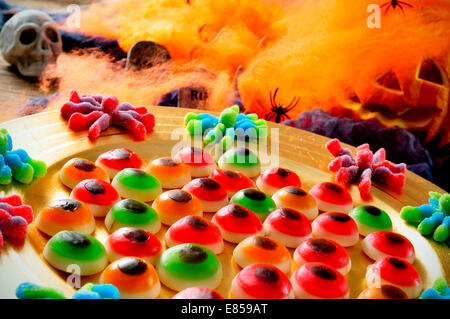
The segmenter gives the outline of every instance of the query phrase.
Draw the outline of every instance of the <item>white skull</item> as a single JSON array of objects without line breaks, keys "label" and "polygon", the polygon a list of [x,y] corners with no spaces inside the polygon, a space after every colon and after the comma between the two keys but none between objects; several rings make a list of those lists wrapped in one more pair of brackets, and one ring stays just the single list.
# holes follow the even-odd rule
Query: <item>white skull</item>
[{"label": "white skull", "polygon": [[39,77],[47,65],[51,63],[56,63],[56,60],[62,50],[62,42],[60,34],[56,27],[54,22],[49,15],[41,11],[29,9],[19,12],[6,22],[0,34],[0,49],[5,60],[15,66],[22,75],[32,77]]}]

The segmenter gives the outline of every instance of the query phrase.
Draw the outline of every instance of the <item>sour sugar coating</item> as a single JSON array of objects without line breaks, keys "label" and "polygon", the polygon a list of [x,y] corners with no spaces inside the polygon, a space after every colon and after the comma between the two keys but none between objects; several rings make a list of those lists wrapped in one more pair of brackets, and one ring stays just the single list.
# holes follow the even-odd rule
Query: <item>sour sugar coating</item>
[{"label": "sour sugar coating", "polygon": [[108,284],[97,284],[87,283],[82,287],[75,293],[73,294],[72,299],[119,299],[120,295],[119,291],[114,285]]},{"label": "sour sugar coating", "polygon": [[152,206],[159,215],[159,217],[162,223],[170,226],[178,220],[184,217],[189,215],[202,216],[203,214],[202,202],[195,196],[190,192],[186,190],[181,190],[178,189],[165,192],[158,196],[153,203]]},{"label": "sour sugar coating", "polygon": [[263,224],[264,231],[267,235],[279,241],[288,247],[292,248],[296,248],[299,244],[308,239],[312,236],[312,229],[311,224],[307,217],[298,211],[290,208],[279,208],[269,214]]},{"label": "sour sugar coating", "polygon": [[230,198],[237,192],[243,189],[250,188],[256,188],[256,184],[248,177],[242,172],[224,169],[216,169],[212,172],[210,177],[218,182],[227,192],[228,197]]},{"label": "sour sugar coating", "polygon": [[142,170],[133,168],[126,168],[116,174],[111,183],[111,184],[117,191],[122,198],[131,198],[147,202],[153,201],[158,195],[162,193],[162,188],[160,182],[153,176],[149,174]]},{"label": "sour sugar coating", "polygon": [[80,275],[85,276],[92,275],[101,272],[106,266],[108,262],[106,252],[102,243],[92,236],[84,233],[71,231],[61,231],[52,237],[47,243],[44,249],[43,254],[48,263],[57,269],[66,272],[71,272],[71,265],[75,264],[80,267]]},{"label": "sour sugar coating", "polygon": [[366,236],[371,233],[376,231],[383,230],[392,231],[392,222],[388,214],[384,211],[374,206],[370,205],[361,205],[354,208],[349,214],[355,221],[358,226],[359,233],[363,236]]},{"label": "sour sugar coating", "polygon": [[408,299],[408,295],[401,289],[395,286],[387,284],[383,284],[379,287],[367,288],[360,293],[357,299]]},{"label": "sour sugar coating", "polygon": [[286,274],[290,272],[292,265],[292,259],[290,254],[286,247],[280,242],[267,236],[258,235],[254,235],[243,240],[236,246],[233,252],[233,256],[236,262],[240,267],[244,268],[252,264],[269,264],[276,267]]},{"label": "sour sugar coating", "polygon": [[162,252],[162,245],[158,238],[155,235],[148,231],[132,227],[124,227],[117,230],[109,236],[104,245],[108,256],[109,261],[112,261],[128,256],[138,257],[146,260],[152,264],[156,265],[157,260]]},{"label": "sour sugar coating", "polygon": [[33,210],[31,206],[23,204],[20,195],[15,194],[4,197],[0,197],[0,209],[5,211],[12,216],[19,216],[25,219],[28,225],[34,220]]},{"label": "sour sugar coating", "polygon": [[272,196],[275,192],[284,187],[288,186],[301,187],[301,181],[299,177],[296,173],[291,170],[283,168],[278,167],[276,168],[271,168],[264,171],[257,179],[256,183],[259,189],[264,192]]},{"label": "sour sugar coating", "polygon": [[202,206],[203,212],[212,213],[217,211],[228,204],[228,198],[226,190],[216,181],[214,179],[206,177],[201,178],[197,178],[191,181],[185,185],[182,189],[191,193],[200,200]]},{"label": "sour sugar coating", "polygon": [[262,222],[266,219],[268,215],[276,209],[276,205],[271,197],[263,192],[252,188],[249,188],[238,191],[231,199],[230,202],[241,205],[247,208],[253,212]]},{"label": "sour sugar coating", "polygon": [[314,237],[319,238],[324,238],[333,240],[339,244],[344,247],[348,247],[356,245],[359,239],[358,227],[356,223],[351,216],[344,213],[336,212],[328,212],[320,215],[312,222],[312,233]]},{"label": "sour sugar coating", "polygon": [[11,239],[11,242],[16,245],[20,245],[24,243],[27,233],[27,225],[33,221],[33,212],[31,206],[23,205],[20,196],[16,195],[11,195],[6,197],[0,198],[0,250],[3,246],[3,239]]},{"label": "sour sugar coating", "polygon": [[232,281],[231,288],[230,297],[234,299],[294,299],[294,291],[289,279],[281,270],[274,266],[267,264],[254,264],[246,267],[239,272]]},{"label": "sour sugar coating", "polygon": [[82,181],[75,186],[70,194],[70,198],[82,202],[88,206],[94,217],[102,217],[106,216],[109,211],[116,203],[120,201],[120,197],[118,193],[112,185],[107,182],[101,180],[95,179],[88,179]]},{"label": "sour sugar coating", "polygon": [[100,283],[114,285],[119,291],[121,299],[156,299],[160,293],[161,287],[158,276],[153,266],[147,261],[143,259],[135,257],[124,257],[114,261],[102,272],[100,279]]},{"label": "sour sugar coating", "polygon": [[226,169],[239,171],[243,173],[247,176],[251,178],[257,177],[260,173],[261,170],[260,161],[256,154],[247,148],[232,148],[224,153],[219,159],[218,164],[221,169]]},{"label": "sour sugar coating", "polygon": [[240,205],[234,204],[229,204],[221,209],[213,216],[212,221],[214,223],[218,226],[224,239],[233,243],[239,243],[247,237],[257,234],[263,234],[263,226],[259,218],[252,212],[248,209]]},{"label": "sour sugar coating", "polygon": [[206,218],[199,216],[190,215],[182,218],[177,221],[169,228],[165,234],[165,242],[168,247],[172,247],[184,243],[193,243],[202,245],[212,250],[216,254],[220,254],[223,250],[223,239],[219,227]]},{"label": "sour sugar coating", "polygon": [[309,262],[320,262],[328,265],[334,268],[343,275],[345,275],[351,270],[351,260],[346,250],[339,244],[329,239],[319,238],[312,238],[306,241],[305,241],[298,246],[295,251],[293,257],[298,266],[302,266]]},{"label": "sour sugar coating", "polygon": [[137,154],[130,150],[125,148],[118,148],[106,152],[99,155],[94,164],[106,171],[108,175],[111,179],[120,171],[127,168],[143,169],[143,162],[141,158]]},{"label": "sour sugar coating", "polygon": [[386,256],[393,256],[403,258],[412,264],[415,258],[415,251],[413,246],[411,242],[404,236],[400,234],[389,231],[377,231],[371,233],[367,236],[366,236],[362,242],[362,249],[367,256],[374,260],[378,260]]},{"label": "sour sugar coating", "polygon": [[450,289],[445,279],[441,277],[440,276],[433,284],[432,288],[431,288],[424,290],[420,297],[420,299],[450,299]]},{"label": "sour sugar coating", "polygon": [[287,186],[278,190],[272,197],[273,200],[278,208],[284,207],[293,209],[301,212],[311,221],[316,218],[319,212],[317,202],[315,198],[310,194],[304,190],[299,187],[293,186]]},{"label": "sour sugar coating", "polygon": [[146,230],[154,234],[155,234],[161,229],[161,223],[157,212],[150,206],[144,202],[133,199],[124,199],[115,204],[108,213],[105,219],[105,226],[109,232],[113,232],[122,227],[134,227]]},{"label": "sour sugar coating", "polygon": [[347,190],[341,186],[337,184],[328,182],[323,182],[313,186],[309,192],[316,200],[318,205],[319,210],[326,212],[339,212],[348,213],[353,207],[353,201],[351,196]]},{"label": "sour sugar coating", "polygon": [[16,288],[16,297],[19,299],[66,299],[65,295],[60,291],[56,289],[52,288],[45,287],[29,282],[25,282],[21,284]]},{"label": "sour sugar coating", "polygon": [[191,176],[189,168],[185,163],[177,159],[173,159],[168,157],[164,157],[153,160],[150,164],[148,168],[149,173],[155,177],[160,181],[162,187],[171,189],[174,188],[180,188],[191,180]]},{"label": "sour sugar coating", "polygon": [[63,184],[71,189],[72,189],[79,183],[84,180],[89,179],[96,179],[104,181],[109,183],[110,181],[109,176],[104,169],[96,165],[92,162],[86,159],[80,158],[73,158],[64,164],[64,165],[60,172],[60,179]]},{"label": "sour sugar coating", "polygon": [[41,210],[36,219],[36,225],[38,229],[48,235],[52,236],[64,230],[75,231],[90,234],[94,232],[96,226],[94,217],[89,207],[85,204],[77,200],[71,199],[61,199],[53,201],[46,207]]},{"label": "sour sugar coating", "polygon": [[381,284],[388,284],[396,286],[402,289],[407,294],[409,298],[415,298],[419,296],[422,290],[422,281],[418,272],[407,260],[397,257],[387,256],[378,260],[367,268],[366,277],[366,284],[368,288],[376,287]]},{"label": "sour sugar coating", "polygon": [[157,266],[157,270],[161,281],[164,285],[176,291],[181,291],[187,288],[195,286],[202,286],[214,289],[219,285],[222,279],[222,266],[216,255],[209,249],[201,245],[189,243],[185,243],[170,248],[164,251],[160,258]]},{"label": "sour sugar coating", "polygon": [[224,299],[224,298],[219,292],[214,289],[213,289],[206,287],[191,287],[185,289],[174,295],[172,299]]},{"label": "sour sugar coating", "polygon": [[344,276],[333,267],[321,262],[311,262],[303,265],[294,272],[291,277],[291,282],[293,286],[296,299],[349,299],[349,286]]},{"label": "sour sugar coating", "polygon": [[200,148],[196,147],[186,147],[177,152],[175,157],[186,164],[189,168],[192,177],[205,177],[209,176],[216,167],[216,164],[212,156],[206,151]]}]

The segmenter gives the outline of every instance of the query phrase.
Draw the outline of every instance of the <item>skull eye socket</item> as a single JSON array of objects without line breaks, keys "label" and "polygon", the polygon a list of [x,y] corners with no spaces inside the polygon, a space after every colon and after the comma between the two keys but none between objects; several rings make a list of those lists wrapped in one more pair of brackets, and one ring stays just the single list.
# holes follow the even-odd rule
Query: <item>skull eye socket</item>
[{"label": "skull eye socket", "polygon": [[35,29],[31,28],[30,28],[22,31],[19,38],[20,43],[24,45],[28,45],[32,43],[36,40],[37,36],[37,33]]},{"label": "skull eye socket", "polygon": [[44,32],[45,32],[45,36],[52,42],[55,43],[59,42],[59,38],[57,33],[54,29],[50,28],[46,28]]}]

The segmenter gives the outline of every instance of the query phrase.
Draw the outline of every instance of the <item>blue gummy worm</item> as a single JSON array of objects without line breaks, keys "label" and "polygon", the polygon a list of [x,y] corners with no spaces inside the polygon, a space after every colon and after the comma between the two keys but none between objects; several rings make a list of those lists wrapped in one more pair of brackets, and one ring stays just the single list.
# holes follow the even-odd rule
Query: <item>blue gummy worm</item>
[{"label": "blue gummy worm", "polygon": [[436,207],[435,209],[432,205],[426,204],[416,207],[422,213],[423,217],[428,217],[432,216],[436,211]]},{"label": "blue gummy worm", "polygon": [[95,286],[91,290],[97,293],[101,296],[101,298],[115,299],[119,299],[119,291],[114,285],[108,284],[104,284],[100,285],[93,285]]}]

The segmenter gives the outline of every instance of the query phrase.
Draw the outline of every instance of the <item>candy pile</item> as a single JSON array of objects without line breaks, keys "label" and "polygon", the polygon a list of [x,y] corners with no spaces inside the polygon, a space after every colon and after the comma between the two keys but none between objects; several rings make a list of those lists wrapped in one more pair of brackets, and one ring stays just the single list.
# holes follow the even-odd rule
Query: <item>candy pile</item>
[{"label": "candy pile", "polygon": [[198,114],[191,112],[187,113],[184,120],[184,125],[188,134],[192,137],[199,135],[203,135],[203,141],[205,145],[213,143],[222,143],[222,146],[225,150],[231,147],[235,139],[249,139],[266,138],[268,134],[267,124],[264,119],[258,119],[257,114],[245,114],[239,113],[239,106],[235,105],[223,110],[218,118],[212,115],[205,113]]},{"label": "candy pile", "polygon": [[422,294],[419,299],[450,299],[450,289],[444,278],[438,278],[433,284],[432,288],[426,289]]},{"label": "candy pile", "polygon": [[6,129],[0,129],[0,185],[7,185],[12,182],[13,178],[20,183],[29,184],[33,181],[33,179],[45,176],[47,169],[46,164],[41,161],[33,159],[29,156],[25,150],[21,149],[13,150],[12,139],[10,135]]},{"label": "candy pile", "polygon": [[358,183],[360,194],[363,200],[371,200],[370,192],[372,181],[385,185],[394,191],[401,192],[405,184],[406,165],[404,163],[398,164],[393,164],[386,160],[386,152],[384,148],[381,148],[374,153],[370,149],[370,144],[363,144],[357,147],[357,151],[356,158],[353,158],[352,153],[349,148],[343,148],[338,139],[333,139],[326,144],[326,148],[335,158],[329,163],[328,168],[331,172],[336,172],[335,180],[340,183],[354,182]]},{"label": "candy pile", "polygon": [[153,130],[155,123],[155,118],[153,114],[148,112],[145,106],[136,107],[128,103],[119,103],[118,99],[114,96],[86,95],[80,96],[75,90],[71,92],[69,101],[61,107],[61,114],[64,119],[67,120],[71,129],[76,131],[88,129],[88,135],[91,140],[96,140],[102,132],[112,125],[116,125],[124,128],[130,132],[137,140],[144,140],[148,134]]},{"label": "candy pile", "polygon": [[23,205],[21,198],[17,195],[11,195],[11,196],[0,198],[0,248],[3,248],[3,236],[10,238],[13,241],[18,243],[23,241],[25,239],[27,232],[27,225],[33,221],[33,212],[31,206]]},{"label": "candy pile", "polygon": [[[16,295],[18,299],[67,299],[65,295],[57,289],[44,287],[30,282],[25,282],[18,286],[16,290]],[[119,292],[117,288],[112,285],[108,284],[94,285],[96,284],[88,283],[82,287],[75,293],[73,294],[72,299],[119,299]]]},{"label": "candy pile", "polygon": [[407,206],[403,207],[400,213],[400,217],[404,220],[411,223],[418,223],[417,230],[424,236],[432,235],[432,238],[436,241],[443,242],[450,238],[450,193],[442,194],[435,192],[429,192],[429,204],[425,204],[417,207]]}]

